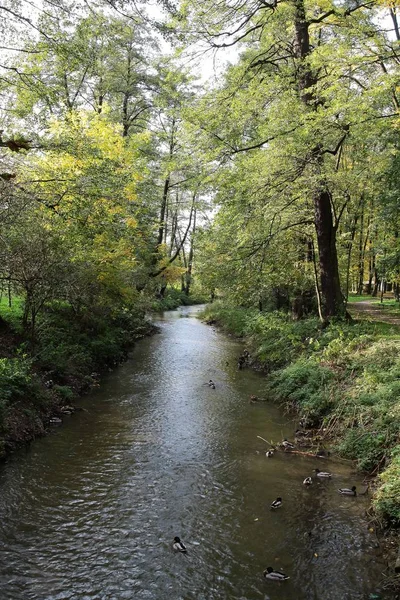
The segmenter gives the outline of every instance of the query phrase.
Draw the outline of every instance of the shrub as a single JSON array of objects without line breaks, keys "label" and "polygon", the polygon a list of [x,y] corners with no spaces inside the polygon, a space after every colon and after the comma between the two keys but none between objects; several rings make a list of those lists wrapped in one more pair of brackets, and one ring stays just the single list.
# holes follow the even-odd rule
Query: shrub
[{"label": "shrub", "polygon": [[74,393],[72,389],[68,386],[54,385],[53,390],[60,396],[62,400],[66,401],[70,401],[74,398]]},{"label": "shrub", "polygon": [[0,430],[3,427],[6,410],[10,403],[15,400],[20,398],[29,392],[32,386],[31,370],[31,362],[24,357],[15,359],[1,358],[0,361]]},{"label": "shrub", "polygon": [[373,506],[379,515],[389,520],[394,525],[400,525],[400,445],[393,450],[393,458],[389,466],[384,472],[380,474],[379,479],[380,484],[374,495],[373,502]]},{"label": "shrub", "polygon": [[319,364],[314,359],[299,359],[294,363],[285,368],[280,370],[272,375],[270,381],[269,388],[274,398],[283,402],[288,402],[312,421],[317,422],[326,414],[333,404],[332,389],[329,387],[333,379],[334,375],[331,370]]}]

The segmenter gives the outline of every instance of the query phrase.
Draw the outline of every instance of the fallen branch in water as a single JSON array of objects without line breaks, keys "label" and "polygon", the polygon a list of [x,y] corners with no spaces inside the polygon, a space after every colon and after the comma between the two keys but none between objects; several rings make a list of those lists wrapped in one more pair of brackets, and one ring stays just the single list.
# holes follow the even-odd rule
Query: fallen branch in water
[{"label": "fallen branch in water", "polygon": [[288,453],[312,457],[324,459],[331,458],[326,456],[317,454],[318,453],[307,452],[296,450],[289,450],[284,452]]},{"label": "fallen branch in water", "polygon": [[256,436],[261,439],[268,444],[273,448],[276,449],[276,446],[267,440],[260,436]]}]

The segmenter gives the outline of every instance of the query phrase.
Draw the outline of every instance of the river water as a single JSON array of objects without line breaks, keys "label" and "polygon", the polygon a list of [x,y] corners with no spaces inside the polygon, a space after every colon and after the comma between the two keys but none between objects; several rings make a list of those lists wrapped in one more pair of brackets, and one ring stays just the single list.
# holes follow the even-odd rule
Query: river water
[{"label": "river water", "polygon": [[[336,488],[363,484],[347,465],[282,453],[266,459],[267,445],[256,436],[276,441],[292,437],[296,424],[271,403],[248,404],[250,395],[263,395],[263,377],[249,370],[237,371],[237,358],[242,349],[239,343],[195,319],[198,308],[191,307],[168,313],[159,320],[160,333],[137,344],[129,361],[107,377],[102,386],[80,402],[85,410],[65,419],[63,426],[9,458],[0,468],[0,600],[122,600],[130,598],[200,600],[365,600],[375,597],[390,599],[379,587],[384,566],[364,513],[368,505],[366,497],[340,497]],[[316,466],[333,471],[333,480],[315,482],[309,489],[301,484]],[[286,572],[291,579],[281,583],[263,580],[263,570],[269,566]],[[176,554],[170,549],[174,536],[180,536],[187,546],[188,555]],[[278,495],[284,499],[282,507],[272,512],[268,506]],[[211,378],[217,383],[215,391],[204,384]]]}]

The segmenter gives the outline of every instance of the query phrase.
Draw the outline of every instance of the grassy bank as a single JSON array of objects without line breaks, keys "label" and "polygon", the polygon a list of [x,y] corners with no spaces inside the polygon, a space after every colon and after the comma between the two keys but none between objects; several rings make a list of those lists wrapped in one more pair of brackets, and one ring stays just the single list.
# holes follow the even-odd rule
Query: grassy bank
[{"label": "grassy bank", "polygon": [[71,401],[97,384],[101,373],[121,363],[126,357],[135,340],[149,334],[154,327],[144,319],[144,310],[140,308],[111,312],[98,309],[77,314],[66,303],[51,303],[42,311],[38,320],[34,340],[22,327],[23,304],[17,298],[10,308],[4,298],[0,304],[0,457],[24,442],[44,433],[52,418],[59,417],[70,408]]},{"label": "grassy bank", "polygon": [[357,461],[359,468],[369,474],[378,474],[377,485],[373,498],[373,504],[377,514],[392,524],[400,525],[400,330],[386,323],[337,323],[323,329],[317,319],[293,321],[290,316],[279,313],[261,313],[254,310],[231,308],[215,303],[207,308],[205,318],[220,325],[233,334],[245,339],[253,357],[262,368],[269,373],[266,394],[300,414],[311,427],[319,428],[319,438],[330,445],[333,451],[343,457]]}]

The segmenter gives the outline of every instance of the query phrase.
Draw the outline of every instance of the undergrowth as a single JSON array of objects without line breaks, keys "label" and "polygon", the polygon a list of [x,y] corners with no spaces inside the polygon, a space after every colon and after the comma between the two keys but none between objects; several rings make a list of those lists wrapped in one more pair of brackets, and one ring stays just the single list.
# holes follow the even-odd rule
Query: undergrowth
[{"label": "undergrowth", "polygon": [[17,300],[10,308],[4,301],[0,305],[0,351],[4,355],[0,360],[0,457],[9,448],[43,433],[44,424],[59,407],[68,403],[96,382],[99,373],[122,362],[126,358],[128,350],[136,339],[149,333],[154,327],[144,319],[144,309],[138,306],[130,310],[126,309],[114,310],[98,307],[82,311],[78,314],[65,302],[48,303],[38,317],[34,341],[28,333],[25,335],[21,324],[22,306]]},{"label": "undergrowth", "polygon": [[164,297],[154,300],[151,305],[151,309],[155,312],[161,312],[169,310],[173,310],[181,306],[186,306],[206,303],[207,300],[204,295],[193,293],[188,296],[183,292],[174,288],[168,288]]}]

